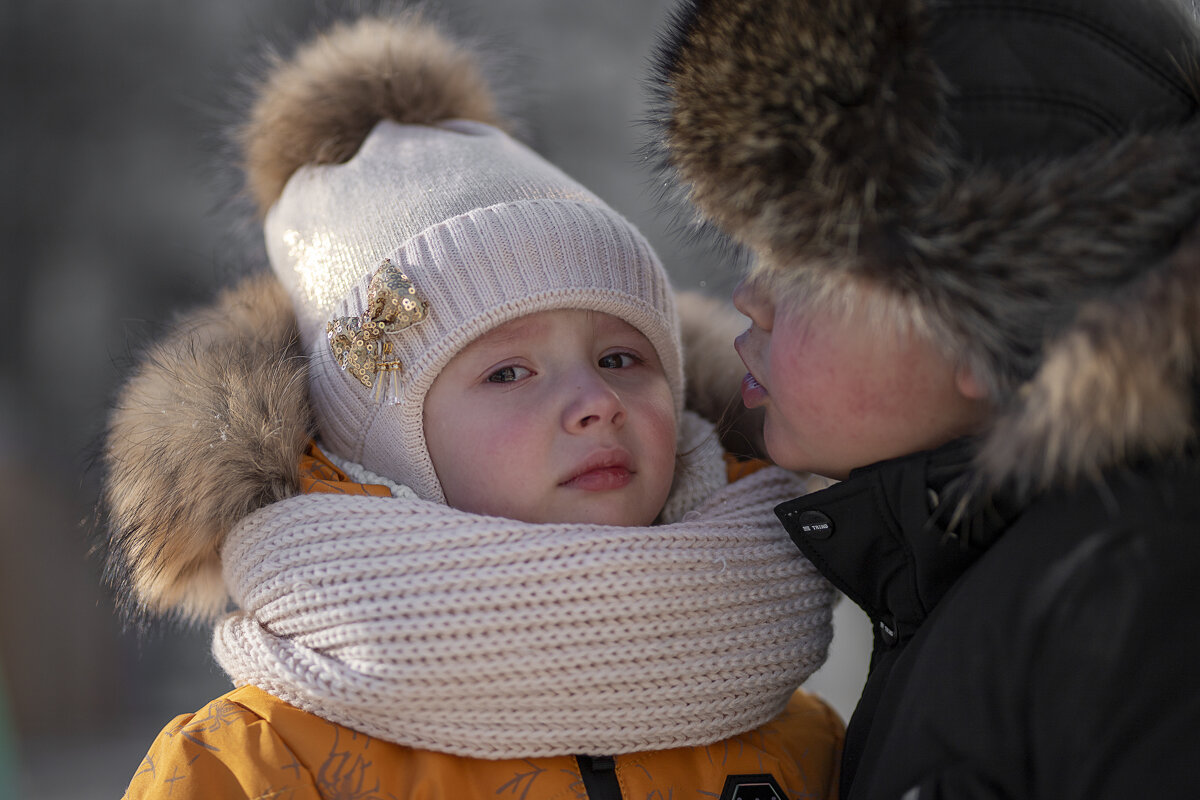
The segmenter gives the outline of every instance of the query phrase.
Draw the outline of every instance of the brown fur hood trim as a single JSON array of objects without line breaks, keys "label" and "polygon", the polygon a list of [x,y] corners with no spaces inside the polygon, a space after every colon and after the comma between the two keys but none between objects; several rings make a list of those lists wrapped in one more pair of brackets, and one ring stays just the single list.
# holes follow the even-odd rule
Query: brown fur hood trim
[{"label": "brown fur hood trim", "polygon": [[289,59],[275,57],[259,90],[248,122],[240,132],[247,186],[263,215],[278,198],[291,175],[302,165],[341,163],[353,157],[372,128],[383,119],[408,124],[431,124],[450,119],[470,119],[505,128],[473,53],[444,37],[438,30],[411,12],[396,17],[364,18],[351,23],[340,23],[299,48]]},{"label": "brown fur hood trim", "polygon": [[[307,363],[300,349],[293,311],[283,288],[272,275],[251,278],[223,294],[211,305],[181,317],[167,336],[147,351],[119,396],[109,424],[104,455],[108,577],[131,616],[165,614],[196,621],[211,620],[226,607],[219,552],[229,528],[256,509],[299,493],[299,460],[313,432],[307,389]],[[739,407],[738,390],[744,369],[730,345],[742,322],[729,304],[690,294],[679,301],[688,377],[688,407],[715,421],[725,418],[732,451],[757,453],[755,427],[729,415]]]},{"label": "brown fur hood trim", "polygon": [[[704,218],[756,252],[753,275],[805,293],[816,302],[852,299],[861,286],[881,287],[902,316],[972,368],[998,406],[995,428],[984,441],[979,463],[987,483],[1032,490],[1079,479],[1129,459],[1179,452],[1196,435],[1192,389],[1200,359],[1200,259],[1189,235],[1200,217],[1200,129],[1192,87],[1197,85],[1195,25],[1166,3],[1139,29],[1109,0],[981,3],[909,0],[703,0],[685,3],[664,40],[657,67],[659,160]],[[1003,84],[1022,70],[984,70],[968,55],[988,43],[987,26],[1014,26],[1006,47],[1048,30],[1131,84],[1128,105],[1107,116],[1106,97],[1084,82],[1036,95],[1042,76],[1028,86]],[[1062,119],[1062,139],[1027,139],[990,132],[1000,120],[1020,117],[1022,108],[1038,121]]]},{"label": "brown fur hood trim", "polygon": [[[292,305],[276,278],[257,277],[222,295],[214,305],[181,318],[168,336],[148,350],[121,393],[110,419],[104,451],[107,573],[129,611],[175,614],[188,619],[208,619],[224,609],[226,598],[220,572],[219,547],[231,526],[253,510],[297,493],[299,456],[313,431],[307,388],[307,363],[300,349]],[[265,215],[294,171],[305,164],[341,163],[352,157],[375,124],[384,119],[421,125],[462,117],[504,127],[473,55],[412,13],[339,24],[299,48],[291,58],[273,57],[240,136],[248,189]]]},{"label": "brown fur hood trim", "polygon": [[214,305],[183,316],[164,339],[149,349],[123,388],[110,418],[103,457],[105,469],[103,494],[108,534],[106,571],[127,610],[159,614],[172,612],[189,619],[211,618],[226,607],[218,550],[232,524],[259,507],[297,494],[299,458],[313,430],[307,399],[307,362],[301,352],[291,304],[278,280],[268,275],[250,279],[221,295]]}]

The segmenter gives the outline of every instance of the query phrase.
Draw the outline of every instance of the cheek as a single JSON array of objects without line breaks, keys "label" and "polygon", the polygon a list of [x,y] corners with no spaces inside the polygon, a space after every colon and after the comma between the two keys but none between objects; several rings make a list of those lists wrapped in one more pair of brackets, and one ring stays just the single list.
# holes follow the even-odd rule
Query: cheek
[{"label": "cheek", "polygon": [[856,362],[838,347],[826,335],[800,329],[784,329],[773,335],[769,363],[769,389],[774,405],[789,413],[803,413],[824,419],[826,410],[843,407],[848,402],[856,402],[861,388],[856,377]]},{"label": "cheek", "polygon": [[677,427],[674,410],[674,402],[665,378],[659,377],[653,382],[626,396],[623,400],[640,423],[643,435],[649,436],[659,443],[667,441],[673,445],[676,439]]},{"label": "cheek", "polygon": [[673,403],[655,408],[647,437],[648,441],[653,443],[656,459],[669,464],[673,464],[676,454],[678,434],[678,427],[674,416]]},{"label": "cheek", "polygon": [[494,413],[495,409],[485,406],[468,408],[442,408],[432,415],[427,410],[426,435],[431,459],[449,504],[467,510],[484,508],[493,496],[508,491],[505,480],[513,474],[512,465],[521,461],[520,446],[527,442],[520,425],[520,417],[512,418]]},{"label": "cheek", "polygon": [[906,398],[909,388],[884,346],[876,338],[857,336],[828,325],[812,330],[777,331],[772,343],[770,377],[771,402],[766,411],[764,433],[769,454],[778,462],[793,469],[808,469],[833,475],[844,467],[842,457],[858,461],[857,451],[880,436],[880,429],[905,418],[901,410],[910,404]]},{"label": "cheek", "polygon": [[912,369],[913,361],[884,334],[872,334],[867,329],[851,330],[826,321],[803,326],[793,321],[773,336],[771,359],[772,394],[789,408],[804,409],[830,419],[851,416],[871,416],[909,405],[912,395],[920,390],[924,376]]},{"label": "cheek", "polygon": [[664,500],[674,478],[678,431],[673,402],[668,390],[664,395],[643,405],[638,411],[644,423],[638,428],[639,440],[642,444],[647,465],[652,469],[656,482],[660,484]]},{"label": "cheek", "polygon": [[514,465],[541,463],[546,457],[544,436],[539,435],[538,426],[533,423],[533,414],[506,414],[502,415],[491,415],[489,420],[481,424],[483,418],[477,418],[476,423],[465,429],[464,460],[485,465],[489,473],[486,478],[493,483],[515,478]]},{"label": "cheek", "polygon": [[897,343],[893,346],[879,348],[878,352],[867,352],[862,359],[860,368],[852,371],[852,388],[856,400],[850,407],[859,413],[885,419],[901,425],[900,420],[907,420],[909,425],[918,425],[931,416],[937,416],[942,405],[941,400],[952,386],[952,371],[939,359],[914,344]]}]

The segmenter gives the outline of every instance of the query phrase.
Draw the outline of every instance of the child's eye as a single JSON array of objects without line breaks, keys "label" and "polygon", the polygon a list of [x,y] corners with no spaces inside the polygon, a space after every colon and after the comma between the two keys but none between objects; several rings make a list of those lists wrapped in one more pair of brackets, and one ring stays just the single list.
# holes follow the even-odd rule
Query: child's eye
[{"label": "child's eye", "polygon": [[487,382],[503,383],[514,382],[531,374],[530,370],[524,367],[518,366],[507,366],[499,369],[488,375]]},{"label": "child's eye", "polygon": [[599,366],[606,369],[619,369],[634,366],[640,362],[637,356],[626,352],[619,352],[602,356],[598,361]]}]

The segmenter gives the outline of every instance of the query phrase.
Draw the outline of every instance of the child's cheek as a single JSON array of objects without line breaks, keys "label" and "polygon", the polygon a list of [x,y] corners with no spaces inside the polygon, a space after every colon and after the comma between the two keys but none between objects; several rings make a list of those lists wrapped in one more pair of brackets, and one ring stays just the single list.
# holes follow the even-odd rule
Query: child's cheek
[{"label": "child's cheek", "polygon": [[523,455],[522,450],[530,447],[529,436],[530,420],[528,416],[505,414],[495,416],[491,419],[477,419],[472,431],[464,437],[463,448],[468,457],[484,459],[491,465],[506,459],[516,458]]}]

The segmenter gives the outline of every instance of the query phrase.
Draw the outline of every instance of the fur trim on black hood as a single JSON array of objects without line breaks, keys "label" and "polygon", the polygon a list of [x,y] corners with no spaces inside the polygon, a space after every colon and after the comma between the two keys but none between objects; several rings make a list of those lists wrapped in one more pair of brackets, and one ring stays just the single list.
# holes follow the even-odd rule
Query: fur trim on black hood
[{"label": "fur trim on black hood", "polygon": [[678,181],[702,216],[756,253],[752,276],[804,292],[818,303],[852,299],[860,287],[881,288],[903,317],[972,369],[997,406],[993,429],[983,438],[977,464],[985,484],[1031,491],[1077,480],[1129,459],[1175,453],[1195,438],[1192,389],[1200,350],[1200,260],[1192,235],[1200,215],[1200,123],[1196,119],[1200,40],[1195,21],[1170,0],[1141,3],[1102,0],[973,1],[922,0],[708,0],[683,4],[662,44],[657,69],[659,163]]}]

